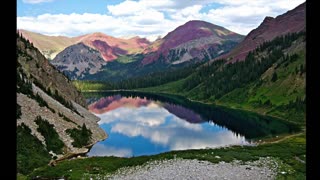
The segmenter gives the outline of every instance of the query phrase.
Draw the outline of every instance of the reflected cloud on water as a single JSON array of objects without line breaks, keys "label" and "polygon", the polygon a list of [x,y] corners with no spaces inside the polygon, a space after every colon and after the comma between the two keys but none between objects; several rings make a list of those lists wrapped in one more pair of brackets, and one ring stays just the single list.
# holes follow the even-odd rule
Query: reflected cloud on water
[{"label": "reflected cloud on water", "polygon": [[128,157],[132,156],[132,150],[130,149],[124,149],[112,147],[109,147],[102,144],[98,144],[94,145],[94,149],[93,147],[88,154],[88,156],[111,156],[124,157]]},{"label": "reflected cloud on water", "polygon": [[[102,156],[111,155],[123,157],[141,155],[140,149],[146,152],[146,148],[150,148],[153,154],[158,153],[156,149],[163,151],[191,149],[200,149],[209,147],[213,148],[237,144],[248,144],[244,137],[233,133],[233,132],[201,118],[201,116],[188,109],[180,106],[137,98],[120,98],[115,96],[104,98],[90,106],[90,110],[97,116],[101,118],[99,124],[109,135],[108,139],[93,146],[88,156]],[[121,145],[120,150],[112,146],[112,138],[117,138],[117,140],[122,142],[113,142]],[[130,146],[130,143],[124,143],[132,141],[139,142],[145,147]]]}]

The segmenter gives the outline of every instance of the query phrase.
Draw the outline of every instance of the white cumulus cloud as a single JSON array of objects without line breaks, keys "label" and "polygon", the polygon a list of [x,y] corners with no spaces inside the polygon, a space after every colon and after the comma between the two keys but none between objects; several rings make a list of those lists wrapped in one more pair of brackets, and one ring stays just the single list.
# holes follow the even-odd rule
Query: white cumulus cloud
[{"label": "white cumulus cloud", "polygon": [[[20,28],[48,35],[58,35],[75,36],[82,35],[86,33],[101,32],[117,37],[129,35],[136,35],[144,37],[156,37],[159,35],[164,36],[169,32],[173,30],[177,27],[191,20],[203,20],[226,28],[237,33],[245,35],[258,26],[266,16],[270,16],[275,17],[292,9],[305,1],[303,0],[211,0],[192,1],[178,0],[140,0],[136,1],[130,0],[126,0],[117,4],[106,6],[106,14],[100,14],[86,13],[80,14],[76,13],[66,14],[46,14],[35,16],[25,16],[17,17],[17,27]],[[24,2],[33,3],[49,1],[51,0],[24,0]]]},{"label": "white cumulus cloud", "polygon": [[22,0],[24,3],[35,4],[46,2],[51,2],[54,0]]}]

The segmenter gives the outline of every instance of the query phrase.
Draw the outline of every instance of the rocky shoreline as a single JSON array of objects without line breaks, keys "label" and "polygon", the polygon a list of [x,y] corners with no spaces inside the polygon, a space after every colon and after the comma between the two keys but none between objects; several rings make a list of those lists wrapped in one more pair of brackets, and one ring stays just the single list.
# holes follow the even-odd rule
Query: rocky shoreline
[{"label": "rocky shoreline", "polygon": [[119,169],[115,173],[107,175],[98,175],[94,176],[92,175],[84,175],[84,179],[99,179],[128,180],[137,179],[141,180],[154,179],[213,179],[223,179],[252,180],[257,180],[255,179],[264,180],[275,179],[277,174],[278,166],[277,162],[272,158],[268,157],[264,157],[256,161],[248,162],[244,162],[237,160],[227,163],[223,161],[215,164],[207,161],[203,161],[195,159],[190,160],[188,159],[176,159],[157,161],[152,161],[144,165],[132,167],[127,167]]}]

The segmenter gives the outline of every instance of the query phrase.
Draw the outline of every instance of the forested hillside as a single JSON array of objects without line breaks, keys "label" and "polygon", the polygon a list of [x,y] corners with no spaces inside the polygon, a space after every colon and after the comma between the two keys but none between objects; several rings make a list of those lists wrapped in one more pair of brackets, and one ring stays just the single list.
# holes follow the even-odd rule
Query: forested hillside
[{"label": "forested hillside", "polygon": [[209,103],[213,103],[230,106],[236,108],[242,108],[256,111],[265,114],[274,115],[295,122],[304,122],[305,116],[305,75],[306,71],[305,60],[305,32],[289,34],[276,38],[272,41],[263,43],[255,50],[249,53],[243,62],[229,63],[222,59],[203,66],[197,69],[193,74],[182,80],[157,87],[150,88],[145,90],[152,91],[163,91],[171,93],[179,93],[191,99]]},{"label": "forested hillside", "polygon": [[298,33],[292,33],[278,37],[271,41],[266,42],[262,44],[256,49],[252,51],[246,56],[245,61],[230,63],[223,59],[218,60],[199,66],[201,67],[175,71],[164,74],[154,74],[117,83],[85,82],[74,82],[79,89],[86,90],[131,89],[150,87],[150,88],[139,90],[173,93],[183,95],[193,100],[224,105],[236,108],[241,108],[256,111],[260,113],[272,115],[296,122],[304,122],[305,116],[305,74],[306,70],[305,61],[305,31]]}]

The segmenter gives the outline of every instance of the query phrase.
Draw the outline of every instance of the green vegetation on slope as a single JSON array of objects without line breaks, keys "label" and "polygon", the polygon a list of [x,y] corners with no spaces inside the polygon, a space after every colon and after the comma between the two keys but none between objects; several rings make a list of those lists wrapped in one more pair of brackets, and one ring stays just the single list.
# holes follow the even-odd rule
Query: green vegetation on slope
[{"label": "green vegetation on slope", "polygon": [[273,41],[264,43],[254,51],[249,53],[245,61],[226,64],[224,60],[218,60],[213,62],[209,65],[205,65],[199,68],[193,73],[185,79],[163,85],[141,89],[143,91],[162,92],[178,94],[182,95],[190,99],[207,103],[213,103],[230,107],[245,109],[263,114],[267,114],[279,117],[294,122],[301,123],[305,123],[305,33],[301,32],[275,38]]},{"label": "green vegetation on slope", "polygon": [[22,72],[26,74],[29,81],[33,83],[47,93],[46,91],[50,88],[51,92],[55,92],[55,90],[58,90],[60,95],[66,99],[70,101],[74,101],[81,105],[85,107],[86,105],[85,100],[77,90],[66,77],[62,74],[51,64],[48,61],[29,41],[17,34],[17,72],[22,73]]},{"label": "green vegetation on slope", "polygon": [[[24,73],[22,69],[18,68],[17,77],[17,93],[21,93],[27,95],[28,97],[33,99],[38,102],[39,106],[42,107],[46,107],[54,113],[55,113],[54,109],[48,106],[47,102],[37,93],[35,96],[32,89],[32,81],[28,80],[28,79]],[[17,114],[19,109],[21,115],[21,107],[20,110],[18,105],[17,108]],[[18,113],[17,116],[18,118]]]},{"label": "green vegetation on slope", "polygon": [[[216,103],[233,107],[254,110],[264,114],[274,115],[290,121],[304,123],[305,115],[305,52],[305,48],[289,55],[290,52],[281,58],[262,74],[260,79],[253,82],[243,87],[234,90],[220,98]],[[275,73],[277,77],[275,80]]]},{"label": "green vegetation on slope", "polygon": [[62,117],[64,121],[70,122],[76,125],[78,125],[76,123],[67,117],[62,113],[58,112],[60,113],[58,113],[59,117]]},{"label": "green vegetation on slope", "polygon": [[[157,74],[162,74],[162,78],[166,76],[170,73],[174,73],[174,72],[179,70],[184,71],[191,66],[197,66],[198,63],[204,63],[205,59],[194,58],[189,61],[183,62],[184,63],[173,64],[166,62],[165,57],[161,56],[154,62],[149,64],[143,65],[144,54],[134,54],[136,55],[123,56],[102,66],[101,70],[99,72],[92,74],[87,73],[82,77],[78,77],[78,80],[95,81],[106,81],[114,83],[121,81],[125,81],[130,79],[150,77],[154,76]],[[148,78],[148,80],[154,81],[154,78]],[[125,86],[126,89],[133,88]],[[145,83],[149,83],[147,80]]]},{"label": "green vegetation on slope", "polygon": [[98,81],[80,81],[76,80],[71,82],[73,83],[73,84],[78,90],[83,91],[91,91],[89,90],[96,91],[100,91],[107,90],[111,89],[112,85],[111,83]]},{"label": "green vegetation on slope", "polygon": [[81,129],[74,128],[72,129],[67,129],[66,132],[67,133],[75,140],[72,143],[73,146],[76,147],[80,148],[89,144],[91,137],[92,133],[90,129],[87,129],[85,124],[82,125]]},{"label": "green vegetation on slope", "polygon": [[305,32],[300,32],[278,37],[271,41],[263,43],[255,50],[250,52],[244,61],[233,63],[228,63],[224,60],[217,60],[208,64],[196,68],[196,65],[192,67],[165,73],[154,73],[147,76],[139,77],[121,81],[117,83],[87,82],[74,82],[77,88],[83,91],[94,90],[129,89],[137,89],[143,91],[169,93],[182,95],[190,99],[207,103],[211,103],[236,108],[244,109],[274,116],[294,122],[305,124],[305,74],[306,70],[305,59]]},{"label": "green vegetation on slope", "polygon": [[143,56],[142,54],[136,54],[132,55],[128,54],[130,55],[123,55],[119,56],[116,60],[117,62],[125,64],[129,63],[134,62],[144,57]]},{"label": "green vegetation on slope", "polygon": [[112,82],[90,81],[73,81],[73,83],[78,89],[82,91],[97,90],[102,90],[123,89],[131,89],[147,87],[160,85],[163,84],[170,82],[176,81],[180,79],[184,78],[191,74],[194,70],[200,64],[197,64],[184,68],[172,70],[169,70],[164,73],[165,72],[157,72],[146,74],[146,75],[134,78],[130,78],[126,80],[122,80],[118,82]]},{"label": "green vegetation on slope", "polygon": [[[48,177],[68,177],[72,179],[80,179],[85,175],[100,175],[100,176],[115,172],[118,169],[122,167],[128,167],[141,165],[149,161],[178,158],[189,159],[196,159],[209,161],[215,163],[222,161],[229,162],[233,160],[250,161],[258,160],[261,157],[271,157],[277,159],[279,166],[277,179],[305,179],[306,165],[303,161],[305,161],[306,147],[305,135],[299,135],[276,143],[272,143],[255,146],[234,146],[225,148],[213,149],[189,150],[177,151],[173,151],[156,155],[148,156],[142,156],[129,158],[111,157],[95,157],[66,161],[58,163],[56,167],[45,166],[34,171],[30,176],[31,177],[37,176]],[[286,174],[280,174],[281,170],[287,172]],[[220,159],[215,157],[220,155]]]},{"label": "green vegetation on slope", "polygon": [[[67,108],[71,110],[81,116],[81,115],[73,105],[72,102],[71,102],[67,100],[59,94],[57,88],[54,92],[53,94],[50,89],[51,88],[47,88],[47,89],[39,82],[35,79],[34,80],[34,84],[36,85],[48,95],[59,102]],[[52,111],[52,109],[48,107],[51,111]]]},{"label": "green vegetation on slope", "polygon": [[48,164],[51,158],[51,157],[48,152],[45,148],[43,144],[35,137],[31,134],[31,129],[27,127],[23,122],[22,124],[17,127],[17,152],[16,150],[17,156],[17,173],[26,174],[30,173],[31,172],[36,168]]},{"label": "green vegetation on slope", "polygon": [[220,98],[224,95],[234,90],[245,86],[260,79],[261,76],[275,63],[280,60],[285,58],[284,50],[289,47],[296,40],[304,34],[289,34],[289,35],[277,37],[273,41],[264,43],[258,48],[254,51],[249,52],[249,53],[245,59],[245,61],[238,62],[225,64],[224,60],[218,60],[213,62],[209,65],[206,65],[199,69],[194,73],[191,76],[183,85],[183,89],[188,92],[188,96],[192,97],[199,100],[208,100],[212,101],[216,100]]},{"label": "green vegetation on slope", "polygon": [[47,107],[51,112],[55,113],[55,110],[50,107],[49,106],[45,100],[44,100],[37,92],[35,96],[30,96],[37,101],[40,107]]},{"label": "green vegetation on slope", "polygon": [[39,116],[37,116],[35,120],[35,121],[38,126],[37,131],[41,133],[41,134],[45,139],[46,147],[49,152],[51,151],[57,154],[62,154],[63,152],[64,143],[63,143],[58,134],[54,128],[54,126],[44,119]]},{"label": "green vegetation on slope", "polygon": [[[17,93],[21,93],[27,95],[29,97],[33,95],[32,86],[32,82],[29,80],[27,78],[23,71],[19,66],[17,69]],[[18,65],[20,65],[19,62]]]}]

